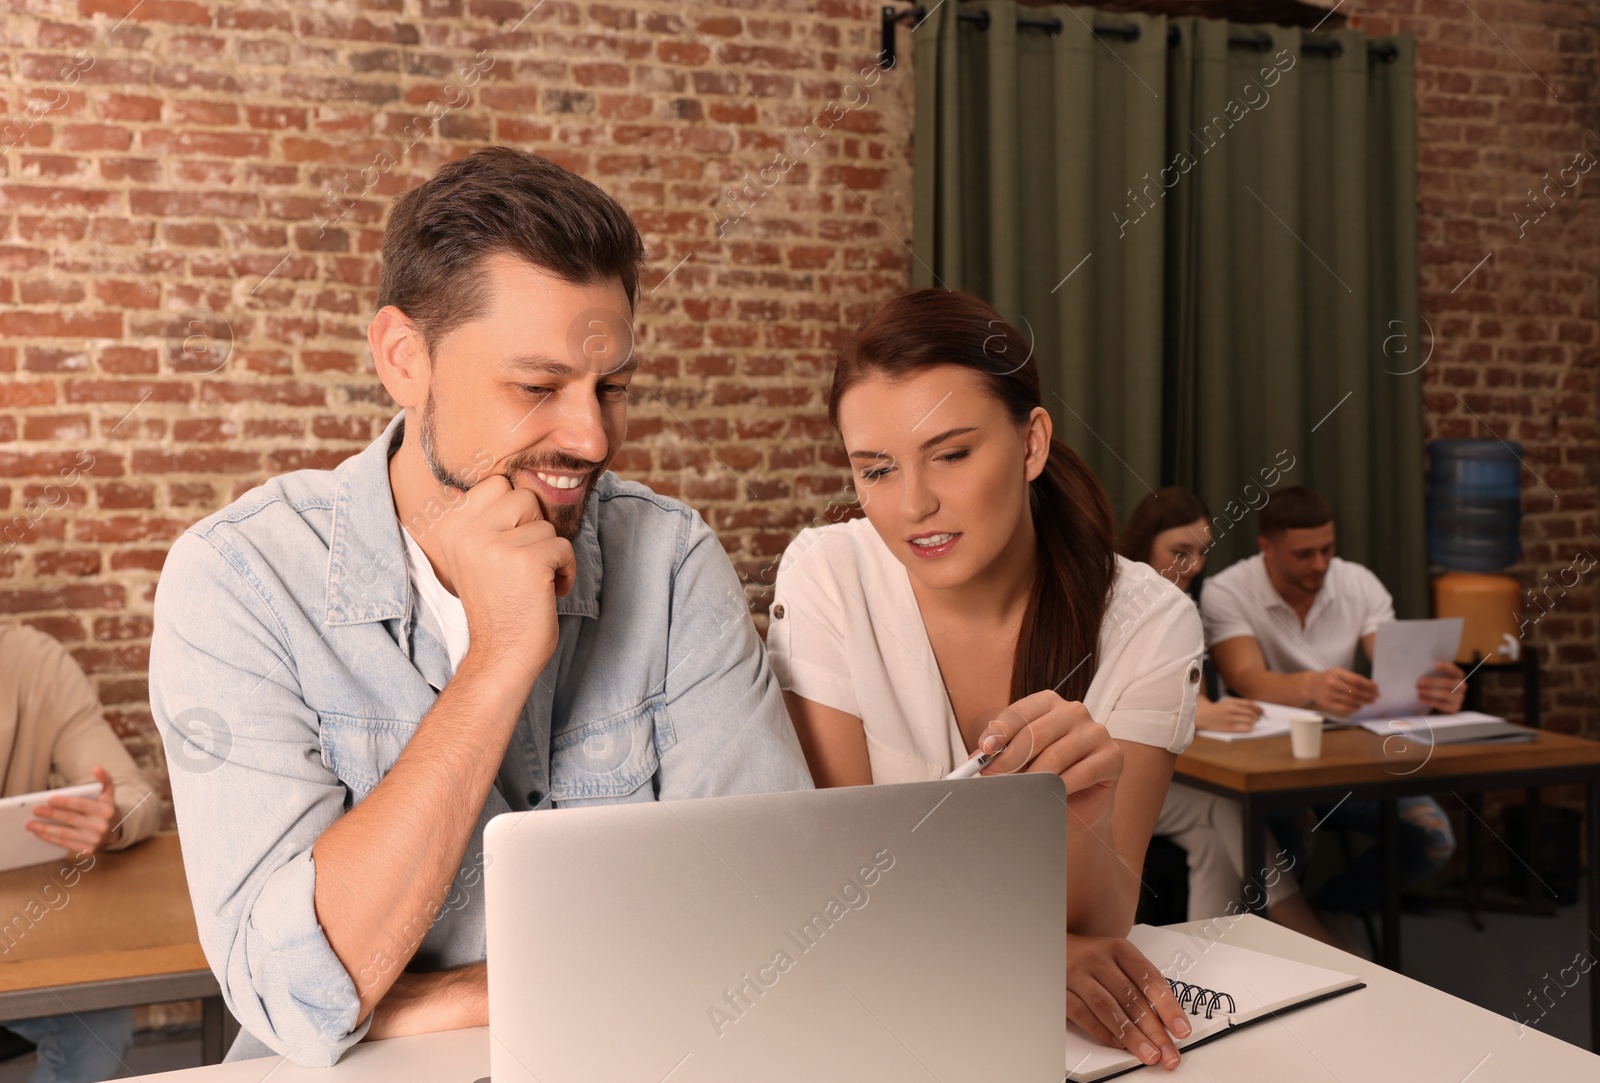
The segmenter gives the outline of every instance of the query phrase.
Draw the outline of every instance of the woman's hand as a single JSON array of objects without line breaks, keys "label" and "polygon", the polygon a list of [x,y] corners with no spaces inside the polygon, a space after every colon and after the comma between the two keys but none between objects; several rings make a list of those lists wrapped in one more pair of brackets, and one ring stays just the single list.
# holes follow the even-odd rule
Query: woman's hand
[{"label": "woman's hand", "polygon": [[61,847],[74,854],[88,854],[97,852],[115,841],[120,825],[114,798],[114,785],[109,775],[101,766],[93,769],[94,778],[103,786],[101,793],[94,797],[55,796],[33,809],[34,818],[25,823],[25,828],[44,841]]},{"label": "woman's hand", "polygon": [[1203,696],[1196,701],[1195,728],[1202,730],[1233,732],[1245,732],[1250,731],[1263,712],[1260,705],[1251,700],[1227,696],[1215,702]]},{"label": "woman's hand", "polygon": [[1005,750],[980,773],[987,776],[1046,771],[1060,775],[1066,785],[1068,809],[1091,826],[1109,814],[1123,760],[1122,751],[1103,726],[1091,718],[1081,703],[1065,701],[1054,691],[1041,691],[1017,701],[991,721],[977,744],[981,752],[991,752],[1003,746]]},{"label": "woman's hand", "polygon": [[1066,1017],[1103,1045],[1127,1049],[1147,1065],[1159,1063],[1168,1070],[1177,1067],[1180,1058],[1171,1036],[1181,1039],[1189,1036],[1192,1030],[1165,977],[1128,939],[1086,936],[1068,932],[1066,954]]}]

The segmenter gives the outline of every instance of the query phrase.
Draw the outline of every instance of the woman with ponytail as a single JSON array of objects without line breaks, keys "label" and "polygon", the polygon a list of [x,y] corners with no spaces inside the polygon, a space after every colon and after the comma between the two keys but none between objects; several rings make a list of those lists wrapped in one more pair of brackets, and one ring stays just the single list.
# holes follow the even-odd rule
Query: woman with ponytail
[{"label": "woman with ponytail", "polygon": [[1062,775],[1068,795],[1067,1016],[1099,1040],[1170,1068],[1179,1061],[1171,1036],[1190,1031],[1160,971],[1124,939],[1133,921],[1144,854],[1179,752],[1190,742],[1200,679],[1201,624],[1194,606],[1153,568],[1115,555],[1110,501],[1079,455],[1054,438],[1027,341],[985,302],[962,293],[927,288],[891,299],[860,328],[840,354],[829,395],[830,417],[842,438],[864,518],[804,531],[792,542],[780,565],[767,635],[770,657],[818,787],[936,780],[979,751],[1005,750],[982,774],[1047,771]]}]

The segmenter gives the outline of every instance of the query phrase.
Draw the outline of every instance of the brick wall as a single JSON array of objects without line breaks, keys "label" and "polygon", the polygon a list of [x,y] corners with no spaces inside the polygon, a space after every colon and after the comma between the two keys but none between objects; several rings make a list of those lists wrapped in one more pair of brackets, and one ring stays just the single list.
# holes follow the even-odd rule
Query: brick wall
[{"label": "brick wall", "polygon": [[[603,183],[635,214],[651,252],[638,321],[643,368],[620,470],[698,506],[720,532],[760,607],[778,552],[841,494],[842,470],[820,399],[834,341],[877,300],[909,282],[911,70],[874,74],[878,4],[828,0],[806,4],[527,0],[348,0],[315,6],[182,0],[31,0],[0,20],[4,176],[0,180],[0,371],[0,619],[25,620],[61,637],[96,681],[111,719],[155,777],[163,774],[144,684],[152,592],[167,544],[188,524],[274,472],[334,465],[373,437],[392,407],[370,370],[364,343],[385,202],[448,159],[495,140],[539,151]],[[1526,583],[1557,575],[1582,551],[1600,557],[1594,475],[1600,219],[1593,176],[1581,180],[1532,226],[1528,197],[1583,150],[1597,151],[1595,8],[1578,0],[1529,5],[1451,0],[1379,0],[1351,12],[1354,26],[1417,35],[1424,306],[1436,347],[1425,373],[1430,436],[1498,435],[1526,445]],[[1529,627],[1547,653],[1547,722],[1596,734],[1596,569]]]},{"label": "brick wall", "polygon": [[[1596,613],[1600,590],[1600,516],[1596,512],[1597,415],[1596,375],[1600,352],[1600,12],[1592,0],[1465,4],[1458,0],[1358,0],[1350,24],[1371,34],[1406,32],[1417,38],[1418,166],[1422,314],[1431,326],[1432,359],[1423,371],[1428,438],[1498,438],[1523,444],[1524,560],[1512,571],[1524,584],[1526,638],[1544,657],[1542,719],[1548,727],[1600,738]],[[1494,710],[1520,717],[1520,691],[1514,677],[1497,677],[1488,702]]]},{"label": "brick wall", "polygon": [[96,683],[111,720],[155,778],[164,774],[145,684],[152,593],[168,543],[190,523],[276,472],[335,465],[373,438],[394,409],[372,372],[365,344],[386,202],[448,160],[495,140],[538,151],[603,184],[634,214],[649,247],[637,338],[644,364],[618,469],[703,510],[750,581],[759,583],[793,533],[817,516],[843,480],[820,395],[838,333],[909,280],[911,90],[906,71],[877,73],[874,5],[528,0],[368,0],[305,5],[144,0],[36,0],[0,22],[5,174],[0,184],[0,455],[0,619],[23,620],[63,639]]}]

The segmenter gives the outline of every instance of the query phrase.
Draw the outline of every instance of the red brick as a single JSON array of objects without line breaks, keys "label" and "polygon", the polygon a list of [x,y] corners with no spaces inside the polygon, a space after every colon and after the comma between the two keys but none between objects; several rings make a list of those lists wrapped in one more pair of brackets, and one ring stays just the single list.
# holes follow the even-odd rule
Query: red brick
[{"label": "red brick", "polygon": [[123,327],[122,315],[118,312],[68,313],[45,311],[0,311],[0,335],[11,337],[70,338],[89,337],[113,338],[121,336]]},{"label": "red brick", "polygon": [[160,301],[160,291],[153,283],[141,281],[115,280],[105,280],[95,283],[96,295],[102,303],[110,307],[131,308],[157,308]]},{"label": "red brick", "polygon": [[105,482],[93,486],[98,506],[103,509],[135,509],[154,508],[155,486],[147,483]]},{"label": "red brick", "polygon": [[128,129],[110,125],[74,125],[63,128],[61,135],[63,147],[68,150],[81,151],[125,151],[132,145],[132,134]]},{"label": "red brick", "polygon": [[83,441],[89,438],[91,427],[91,420],[88,414],[27,415],[23,420],[23,439],[33,441]]},{"label": "red brick", "polygon": [[136,548],[114,550],[111,556],[111,571],[136,570],[158,572],[162,569],[167,552],[165,547],[156,549]]},{"label": "red brick", "polygon": [[247,218],[257,214],[260,200],[253,193],[220,191],[140,191],[129,192],[129,205],[132,213],[162,218],[177,217],[220,217]]},{"label": "red brick", "polygon": [[23,304],[44,304],[48,303],[71,304],[83,299],[84,293],[82,284],[76,281],[57,279],[43,279],[41,280],[23,280],[18,289],[18,296]]},{"label": "red brick", "polygon": [[101,116],[106,119],[140,121],[158,121],[161,117],[163,103],[161,98],[130,94],[112,93],[96,99],[96,105]]},{"label": "red brick", "polygon": [[120,584],[102,583],[98,584],[64,584],[52,587],[25,588],[0,590],[0,612],[14,613],[47,611],[63,609],[73,610],[111,608],[121,608],[125,599],[125,590]]},{"label": "red brick", "polygon": [[175,101],[172,108],[171,122],[176,125],[188,125],[228,127],[236,125],[238,121],[238,107],[230,102],[194,101]]},{"label": "red brick", "polygon": [[0,407],[9,407],[51,405],[55,402],[55,383],[46,381],[9,381],[0,381]]},{"label": "red brick", "polygon": [[187,526],[189,521],[148,516],[114,516],[79,520],[75,525],[74,536],[77,541],[94,543],[127,542],[175,539]]},{"label": "red brick", "polygon": [[79,15],[85,19],[104,14],[112,25],[124,19],[141,22],[167,22],[203,26],[212,26],[213,19],[210,10],[203,4],[185,0],[87,0],[78,0]]},{"label": "red brick", "polygon": [[156,449],[136,449],[131,456],[130,465],[135,475],[158,474],[218,474],[256,472],[261,468],[261,455],[256,452],[209,448],[202,450],[175,451]]},{"label": "red brick", "polygon": [[90,576],[100,573],[102,559],[99,551],[92,549],[73,549],[69,550],[41,550],[34,554],[34,566],[36,573],[42,576]]}]

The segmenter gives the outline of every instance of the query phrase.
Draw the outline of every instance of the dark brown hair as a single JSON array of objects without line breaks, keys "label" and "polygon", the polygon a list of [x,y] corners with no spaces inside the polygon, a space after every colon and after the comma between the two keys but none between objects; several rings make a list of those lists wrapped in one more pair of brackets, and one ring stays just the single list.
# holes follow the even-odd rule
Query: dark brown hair
[{"label": "dark brown hair", "polygon": [[1268,501],[1258,513],[1259,532],[1260,536],[1273,536],[1292,529],[1310,529],[1330,523],[1334,518],[1332,508],[1322,496],[1306,486],[1293,486],[1271,493]]},{"label": "dark brown hair", "polygon": [[1167,530],[1187,525],[1201,519],[1210,520],[1209,509],[1199,496],[1184,488],[1175,486],[1162,488],[1148,495],[1139,502],[1124,527],[1117,546],[1117,552],[1129,560],[1146,563],[1151,563],[1151,552],[1156,536]]},{"label": "dark brown hair", "polygon": [[[1098,667],[1096,652],[1116,570],[1111,509],[1106,492],[1083,460],[1065,443],[1052,439],[1045,468],[1029,486],[1040,564],[1019,634],[1012,671],[1011,700],[1054,688],[1067,700],[1081,701]],[[901,379],[933,366],[951,364],[972,370],[1018,425],[1025,424],[1032,410],[1041,405],[1040,380],[1029,342],[987,303],[969,294],[930,288],[902,294],[883,305],[857,330],[838,358],[829,395],[829,416],[837,429],[840,398],[852,385],[872,373]]]},{"label": "dark brown hair", "polygon": [[442,167],[428,180],[395,199],[385,230],[377,305],[398,307],[421,331],[430,351],[443,334],[481,315],[488,299],[480,264],[493,253],[507,253],[576,285],[620,279],[632,304],[636,297],[644,246],[630,217],[608,194],[589,181],[541,157],[509,147],[492,145]]}]

